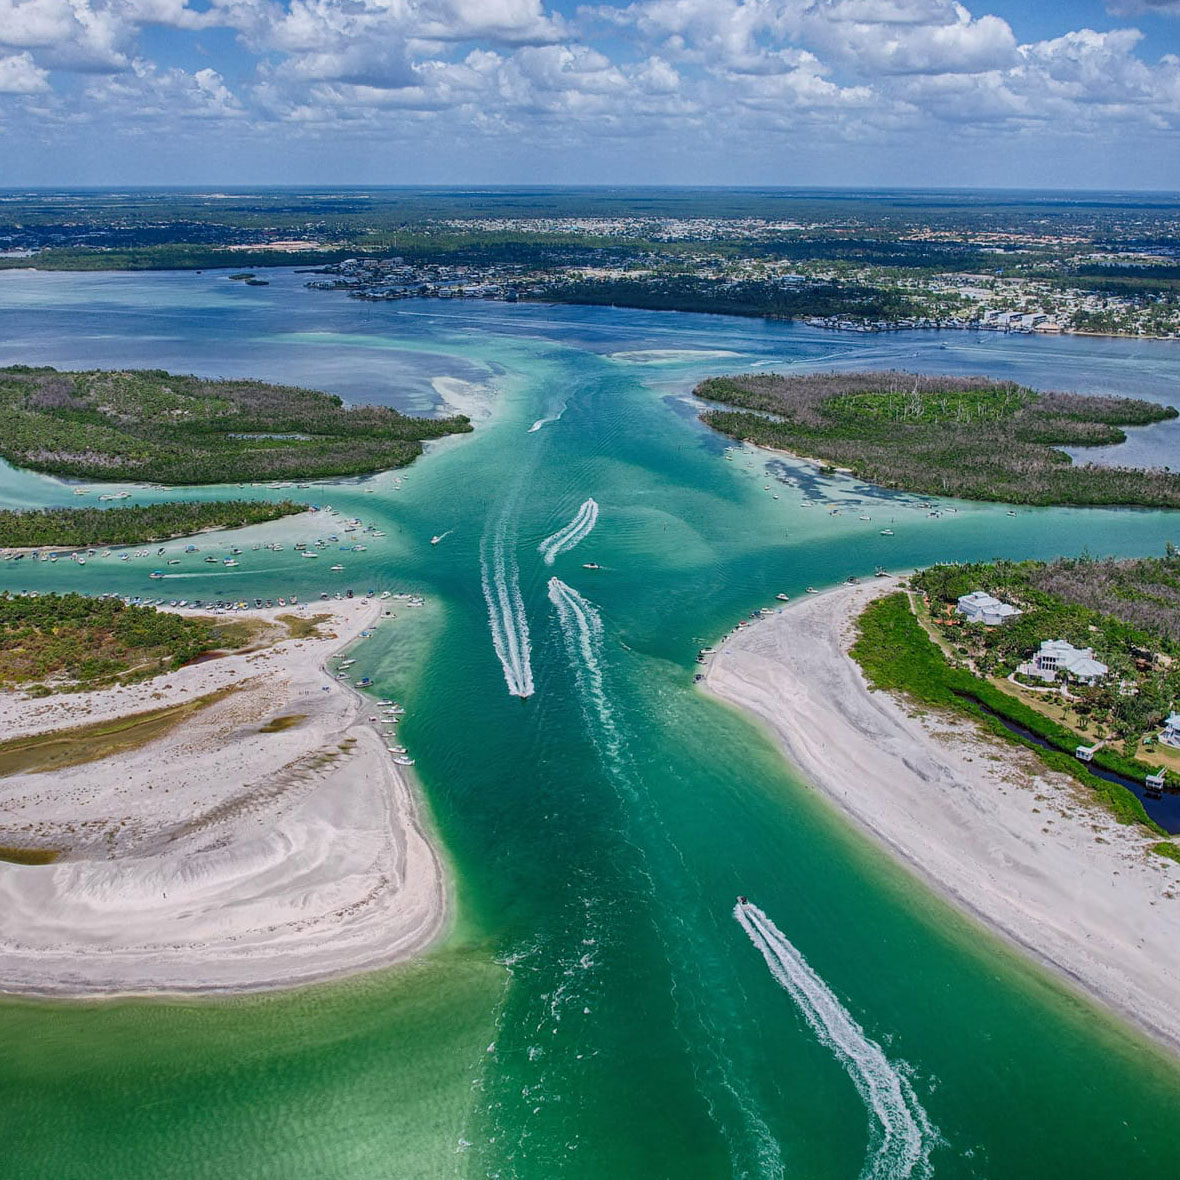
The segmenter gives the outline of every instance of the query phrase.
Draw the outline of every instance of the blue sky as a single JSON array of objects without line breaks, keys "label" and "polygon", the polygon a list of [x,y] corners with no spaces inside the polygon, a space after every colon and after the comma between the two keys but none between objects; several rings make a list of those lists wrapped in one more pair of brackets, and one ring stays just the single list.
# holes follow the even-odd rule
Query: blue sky
[{"label": "blue sky", "polygon": [[1180,189],[1180,0],[760,0],[636,0],[627,4],[532,0],[0,0],[0,186],[93,184],[574,183],[811,184]]}]

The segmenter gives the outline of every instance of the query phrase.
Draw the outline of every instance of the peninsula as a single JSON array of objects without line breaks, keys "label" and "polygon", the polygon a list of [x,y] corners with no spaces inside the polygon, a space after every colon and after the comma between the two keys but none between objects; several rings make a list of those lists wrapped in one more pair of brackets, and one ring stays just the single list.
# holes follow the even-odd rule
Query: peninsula
[{"label": "peninsula", "polygon": [[839,809],[942,894],[1093,996],[1163,1041],[1180,1048],[1180,863],[1151,851],[1159,836],[1141,823],[1121,823],[1092,792],[1071,776],[1049,769],[1031,752],[1002,740],[960,713],[928,708],[871,688],[849,651],[857,636],[857,619],[869,604],[896,589],[894,578],[806,597],[725,639],[706,673],[704,688],[768,724],[792,764]]},{"label": "peninsula", "polygon": [[1037,392],[1021,386],[980,377],[929,376],[895,371],[790,376],[767,374],[718,377],[702,381],[693,391],[698,398],[733,408],[706,410],[701,420],[725,435],[819,460],[877,485],[930,495],[1034,505],[1180,507],[1180,475],[1168,471],[1076,464],[1059,448],[1110,445],[1125,441],[1124,427],[1145,425],[1177,417],[1177,409],[1138,399]]},{"label": "peninsula", "polygon": [[[325,670],[326,659],[379,624],[381,599],[354,599],[298,608],[289,620],[282,610],[250,613],[270,641],[137,683],[64,696],[0,695],[0,725],[10,748],[26,740],[24,765],[10,755],[0,766],[0,992],[55,995],[238,992],[293,985],[383,966],[418,951],[438,935],[444,921],[446,890],[441,865],[424,831],[412,785],[366,716],[373,706]],[[183,724],[169,724],[170,713],[182,713]]]}]

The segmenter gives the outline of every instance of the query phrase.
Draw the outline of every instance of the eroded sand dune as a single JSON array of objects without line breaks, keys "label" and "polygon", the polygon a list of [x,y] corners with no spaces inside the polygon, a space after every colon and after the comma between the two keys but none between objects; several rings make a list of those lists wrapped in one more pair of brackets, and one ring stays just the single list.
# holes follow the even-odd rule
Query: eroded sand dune
[{"label": "eroded sand dune", "polygon": [[[84,995],[117,992],[251,990],[308,982],[394,962],[423,947],[438,934],[445,916],[445,888],[440,863],[420,823],[414,791],[368,721],[365,701],[324,672],[323,661],[380,618],[378,602],[324,603],[334,616],[319,639],[288,640],[257,654],[226,657],[129,688],[32,702],[2,698],[0,722],[13,735],[90,721],[193,699],[238,681],[241,687],[164,736],[131,753],[47,774],[26,774],[0,779],[0,844],[64,848],[64,858],[43,867],[0,863],[0,990]],[[276,732],[259,732],[268,719],[299,713],[299,722]]]}]

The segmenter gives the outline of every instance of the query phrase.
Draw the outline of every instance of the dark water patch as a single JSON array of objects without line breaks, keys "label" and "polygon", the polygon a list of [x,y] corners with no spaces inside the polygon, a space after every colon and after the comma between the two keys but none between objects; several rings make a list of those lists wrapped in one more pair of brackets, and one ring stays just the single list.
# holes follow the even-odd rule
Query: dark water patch
[{"label": "dark water patch", "polygon": [[[1089,774],[1129,790],[1141,801],[1148,816],[1170,834],[1180,833],[1180,794],[1173,792],[1165,792],[1160,795],[1149,793],[1142,782],[1092,763],[1078,763]],[[1062,754],[1061,748],[1030,729],[977,701],[972,702],[986,714],[998,720],[1006,730],[1039,748]]]}]

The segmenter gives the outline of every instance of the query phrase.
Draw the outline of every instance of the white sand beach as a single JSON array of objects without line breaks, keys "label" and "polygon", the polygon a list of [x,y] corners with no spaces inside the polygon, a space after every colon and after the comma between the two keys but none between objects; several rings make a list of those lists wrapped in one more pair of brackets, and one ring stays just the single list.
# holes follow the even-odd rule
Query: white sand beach
[{"label": "white sand beach", "polygon": [[[379,622],[385,602],[355,599],[302,606],[307,615],[329,614],[318,638],[288,639],[260,651],[214,659],[129,687],[31,700],[0,694],[0,731],[15,736],[80,725],[195,699],[235,683],[241,687],[160,737],[125,754],[48,773],[0,777],[0,845],[63,849],[61,860],[39,867],[0,862],[0,990],[17,993],[71,995],[240,992],[300,984],[387,965],[419,951],[440,934],[447,910],[444,872],[422,824],[414,786],[386,749],[387,740],[368,719],[373,705],[325,671],[325,660]],[[273,732],[259,732],[268,720],[298,714],[299,722]],[[293,611],[248,612],[264,618]]]},{"label": "white sand beach", "polygon": [[854,638],[853,621],[871,598],[897,585],[891,579],[805,597],[720,642],[705,677],[706,689],[766,722],[801,775],[935,889],[1157,1039],[1180,1049],[1180,866],[1146,850],[1157,838],[1140,828],[1120,825],[1073,778],[1047,771],[1034,755],[985,733],[968,720],[913,713],[887,693],[871,691],[847,651]]}]

